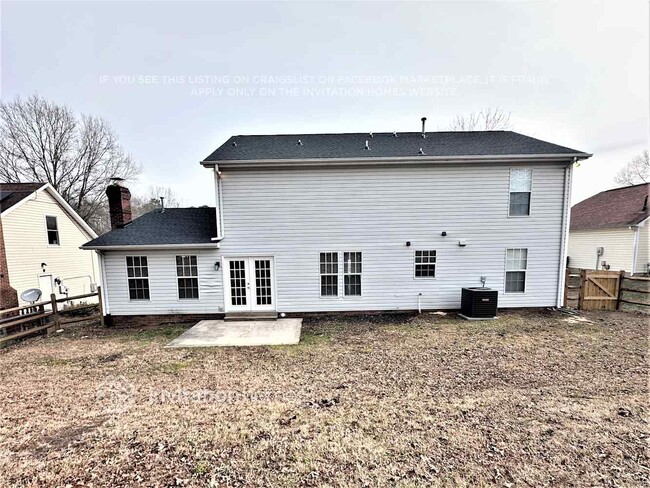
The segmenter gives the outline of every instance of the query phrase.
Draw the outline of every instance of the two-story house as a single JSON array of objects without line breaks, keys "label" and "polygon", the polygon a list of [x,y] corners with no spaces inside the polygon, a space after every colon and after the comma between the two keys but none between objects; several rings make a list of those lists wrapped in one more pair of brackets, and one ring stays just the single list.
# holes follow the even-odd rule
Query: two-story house
[{"label": "two-story house", "polygon": [[215,207],[155,210],[131,222],[128,189],[113,185],[108,191],[115,229],[82,247],[99,251],[107,311],[114,320],[132,324],[160,320],[162,315],[180,315],[201,318],[233,312],[304,313],[309,312],[459,309],[462,287],[485,285],[498,290],[500,307],[544,307],[561,305],[569,218],[572,165],[592,155],[508,131],[468,132],[423,132],[411,133],[268,135],[233,136],[201,162],[214,178]]},{"label": "two-story house", "polygon": [[80,245],[98,236],[71,207],[51,185],[44,183],[0,183],[0,309],[7,309],[26,304],[20,297],[21,293],[32,288],[41,289],[43,300],[49,300],[52,293],[60,297],[90,293],[99,279],[99,273],[96,256],[79,249]]}]

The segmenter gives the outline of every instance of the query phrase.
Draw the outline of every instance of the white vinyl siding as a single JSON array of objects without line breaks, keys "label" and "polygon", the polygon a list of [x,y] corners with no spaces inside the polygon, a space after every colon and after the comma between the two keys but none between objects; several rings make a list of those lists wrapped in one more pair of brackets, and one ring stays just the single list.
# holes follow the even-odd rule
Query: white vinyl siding
[{"label": "white vinyl siding", "polygon": [[200,300],[178,300],[176,256],[184,253],[180,250],[146,250],[150,295],[150,299],[131,301],[129,297],[125,257],[133,252],[111,251],[105,252],[104,265],[107,281],[107,291],[110,313],[114,315],[163,314],[194,313],[218,313],[223,311],[222,269],[215,271],[215,263],[221,260],[221,254],[216,250],[208,250],[192,251],[192,254],[197,256],[197,264]]},{"label": "white vinyl siding", "polygon": [[[631,272],[634,244],[634,229],[622,228],[576,231],[570,231],[568,246],[569,266],[573,268],[596,269],[596,262],[601,270],[603,260],[610,266],[610,270]],[[598,258],[597,253],[597,247],[604,247],[604,254]]]},{"label": "white vinyl siding", "polygon": [[[3,230],[10,285],[20,293],[30,288],[39,288],[39,276],[45,274],[60,278],[68,289],[70,296],[91,293],[91,283],[99,283],[99,277],[96,252],[78,248],[93,238],[75,222],[71,216],[63,209],[47,190],[42,190],[29,197],[2,217]],[[57,230],[60,245],[49,245],[46,216],[56,216]],[[42,272],[41,263],[46,263],[46,273]],[[54,290],[58,296],[58,286]],[[84,301],[93,301],[91,297]],[[126,283],[120,285],[125,288]]]},{"label": "white vinyl siding", "polygon": [[[506,307],[537,306],[555,306],[557,302],[565,165],[549,163],[528,164],[534,173],[534,212],[527,218],[508,219],[511,164],[451,164],[417,165],[401,164],[392,166],[241,170],[222,169],[223,212],[225,235],[219,252],[226,256],[275,255],[278,312],[417,309],[419,293],[423,309],[459,308],[462,286],[480,286],[480,276],[487,276],[487,285],[500,291],[500,305]],[[339,287],[340,299],[322,299],[318,255],[328,250],[363,252],[362,297],[344,298],[342,282]],[[504,294],[506,248],[528,248],[530,253],[526,294]],[[435,249],[438,256],[446,256],[436,264],[436,279],[414,280],[413,249]],[[457,246],[460,238],[466,239],[467,247]]]},{"label": "white vinyl siding", "polygon": [[[220,249],[197,252],[199,275],[200,300],[177,300],[175,257],[182,250],[148,252],[151,298],[149,302],[129,302],[125,284],[123,253],[107,252],[106,258],[111,314],[171,313],[223,313],[222,271],[214,271],[214,262],[229,256],[274,256],[276,308],[278,312],[312,312],[374,310],[416,310],[420,299],[422,309],[457,309],[460,305],[461,287],[481,285],[480,276],[487,276],[487,286],[500,291],[499,302],[500,307],[539,307],[557,305],[559,271],[565,164],[533,163],[526,165],[534,171],[534,210],[528,218],[509,218],[510,164],[438,164],[428,165],[401,163],[374,167],[332,167],[244,170],[223,169],[222,188],[224,238]],[[505,249],[528,249],[526,293],[505,293]],[[343,296],[343,252],[362,252],[362,296]],[[338,297],[322,297],[321,292],[320,254],[324,252],[338,252]],[[436,279],[414,279],[414,250],[437,250]],[[459,247],[458,239],[466,239],[467,246]]]}]

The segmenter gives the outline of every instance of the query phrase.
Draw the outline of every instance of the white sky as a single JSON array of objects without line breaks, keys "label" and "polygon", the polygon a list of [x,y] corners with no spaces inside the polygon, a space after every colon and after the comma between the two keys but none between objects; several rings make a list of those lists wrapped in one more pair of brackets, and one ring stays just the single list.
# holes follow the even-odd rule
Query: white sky
[{"label": "white sky", "polygon": [[202,2],[1,2],[1,98],[35,93],[79,111],[105,117],[120,136],[121,143],[145,169],[135,190],[152,184],[170,186],[186,205],[214,204],[211,179],[198,162],[233,134],[392,131],[418,131],[422,115],[428,116],[427,128],[444,130],[455,115],[497,106],[511,113],[515,131],[595,154],[575,170],[573,203],[614,185],[613,178],[619,167],[648,146],[649,80],[649,16],[647,0],[595,2],[362,2],[358,3]]}]

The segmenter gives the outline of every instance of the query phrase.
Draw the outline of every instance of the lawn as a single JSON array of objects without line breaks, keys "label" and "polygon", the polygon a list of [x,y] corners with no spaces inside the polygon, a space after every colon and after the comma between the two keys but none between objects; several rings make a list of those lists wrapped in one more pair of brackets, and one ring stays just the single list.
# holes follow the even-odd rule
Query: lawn
[{"label": "lawn", "polygon": [[77,328],[0,350],[0,369],[4,378],[0,390],[0,469],[3,486],[203,486],[207,485],[284,486],[377,486],[460,485],[537,486],[541,485],[622,486],[647,485],[650,475],[648,455],[648,317],[634,312],[584,312],[579,319],[551,311],[505,312],[498,321],[477,323],[458,320],[454,315],[388,316],[307,319],[304,324],[302,341],[298,346],[206,349],[163,349],[165,344],[184,329],[179,327],[136,330]]}]

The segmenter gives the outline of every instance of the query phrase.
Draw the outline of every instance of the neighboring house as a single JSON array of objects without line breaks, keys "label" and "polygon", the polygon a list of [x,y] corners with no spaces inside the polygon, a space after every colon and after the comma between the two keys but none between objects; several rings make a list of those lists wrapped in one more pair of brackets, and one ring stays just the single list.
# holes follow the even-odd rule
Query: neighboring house
[{"label": "neighboring house", "polygon": [[624,270],[630,273],[648,273],[650,266],[650,231],[648,199],[650,191],[650,182],[637,185],[605,191],[591,197],[573,206],[571,212],[569,243],[569,266],[574,268]]},{"label": "neighboring house", "polygon": [[22,292],[31,288],[39,288],[43,293],[43,299],[49,300],[51,292],[63,297],[67,288],[69,296],[91,292],[91,284],[97,283],[99,278],[96,255],[80,250],[81,245],[97,235],[49,184],[39,183],[1,183],[0,191],[0,309],[11,308],[24,303],[19,297]]},{"label": "neighboring house", "polygon": [[481,276],[499,292],[500,307],[541,307],[561,305],[568,225],[572,164],[591,155],[508,131],[469,132],[281,135],[234,136],[200,163],[213,172],[216,207],[156,210],[130,222],[129,191],[113,184],[107,190],[116,228],[82,247],[99,251],[107,311],[122,323],[145,323],[161,319],[160,315],[216,315],[234,312],[302,313],[306,312],[459,309],[462,287],[481,286]]}]

